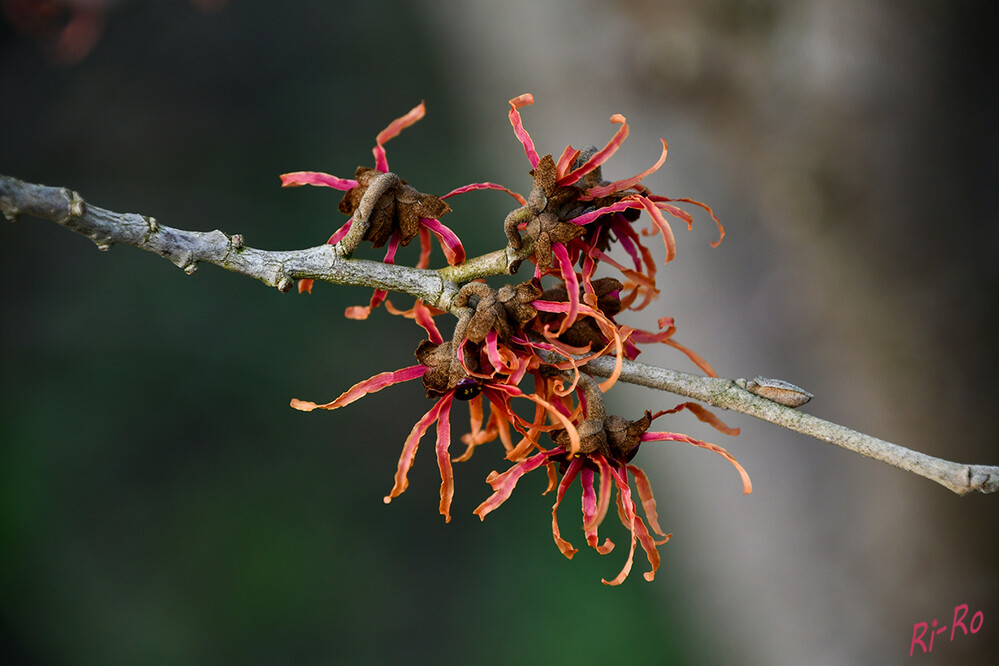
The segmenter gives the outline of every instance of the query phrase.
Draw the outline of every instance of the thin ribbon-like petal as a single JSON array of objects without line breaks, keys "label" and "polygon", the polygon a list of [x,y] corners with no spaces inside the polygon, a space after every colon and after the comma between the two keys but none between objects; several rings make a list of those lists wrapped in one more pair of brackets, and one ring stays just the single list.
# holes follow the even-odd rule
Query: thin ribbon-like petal
[{"label": "thin ribbon-like petal", "polygon": [[375,158],[375,169],[383,173],[388,172],[387,156],[383,144],[395,137],[403,130],[423,118],[426,112],[425,105],[422,100],[418,105],[402,116],[394,120],[376,136],[376,145],[372,151]]},{"label": "thin ribbon-like petal", "polygon": [[689,402],[684,402],[671,409],[662,411],[654,415],[653,419],[663,415],[676,413],[684,409],[688,410],[696,416],[701,421],[707,423],[723,433],[732,436],[738,436],[740,432],[740,428],[733,428],[728,426],[718,417],[708,409],[697,403]]},{"label": "thin ribbon-like petal", "polygon": [[642,470],[636,466],[628,464],[627,468],[632,474],[635,479],[635,485],[642,503],[645,514],[649,524],[656,533],[664,537],[670,536],[665,534],[659,524],[656,504],[648,478]]},{"label": "thin ribbon-like petal", "polygon": [[550,450],[539,453],[515,465],[503,473],[491,472],[487,478],[487,482],[493,489],[493,494],[473,511],[473,515],[478,515],[482,521],[484,517],[497,508],[510,497],[517,483],[522,476],[546,463],[550,457],[564,453],[564,447],[557,447]]},{"label": "thin ribbon-like petal", "polygon": [[581,178],[598,167],[613,155],[627,137],[629,132],[629,127],[624,116],[620,114],[614,114],[609,121],[621,126],[605,147],[590,157],[584,164],[570,172],[556,181],[557,185],[564,186],[574,184]]},{"label": "thin ribbon-like petal", "polygon": [[445,522],[450,522],[450,507],[454,492],[454,486],[452,468],[450,455],[448,450],[450,445],[450,410],[453,398],[453,392],[449,392],[441,398],[438,414],[437,425],[437,432],[436,453],[442,481],[440,489],[440,513],[445,516]]},{"label": "thin ribbon-like petal", "polygon": [[627,472],[622,469],[620,474],[612,467],[608,468],[618,490],[618,506],[622,524],[631,532],[631,543],[628,557],[624,566],[618,575],[611,581],[602,578],[601,582],[607,585],[614,586],[621,584],[628,576],[633,565],[634,555],[637,543],[636,524],[637,517],[635,509],[627,479]]},{"label": "thin ribbon-like petal", "polygon": [[421,218],[420,222],[423,227],[431,231],[439,240],[449,265],[456,265],[464,262],[466,256],[462,243],[454,232],[449,228],[438,220],[433,218]]},{"label": "thin ribbon-like petal", "polygon": [[561,481],[558,486],[555,502],[552,509],[552,527],[553,537],[557,546],[564,556],[570,559],[578,552],[578,549],[574,548],[571,543],[561,537],[558,524],[557,513],[558,508],[569,486],[578,474],[582,466],[582,458],[577,458],[572,459],[565,472]]},{"label": "thin ribbon-like petal", "polygon": [[408,472],[412,465],[420,441],[429,428],[440,416],[446,399],[442,398],[436,402],[432,408],[415,424],[404,445],[397,467],[394,485],[390,493],[382,499],[387,505],[392,499],[402,494],[408,488]]},{"label": "thin ribbon-like petal", "polygon": [[579,298],[579,286],[576,274],[566,249],[563,244],[557,243],[552,246],[553,254],[559,265],[560,274],[564,281],[569,301],[569,309],[560,326],[558,333],[560,335],[566,331],[576,320],[580,303]]},{"label": "thin ribbon-like petal", "polygon": [[581,152],[575,149],[569,144],[564,150],[556,164],[556,178],[560,178],[570,171],[572,166],[575,162]]},{"label": "thin ribbon-like petal", "polygon": [[455,195],[462,194],[471,191],[489,189],[502,191],[507,193],[516,199],[521,206],[527,205],[526,199],[521,195],[501,185],[490,182],[483,182],[479,183],[474,183],[457,188],[439,198],[443,200]]},{"label": "thin ribbon-like petal", "polygon": [[511,108],[509,112],[509,118],[514,130],[515,134],[522,144],[526,155],[532,167],[536,168],[541,160],[535,148],[534,143],[528,132],[523,126],[522,118],[518,110],[521,107],[535,103],[533,96],[529,92],[509,100]]},{"label": "thin ribbon-like petal", "polygon": [[291,400],[291,407],[301,411],[312,411],[316,409],[333,410],[351,403],[370,393],[376,392],[398,383],[422,377],[427,370],[426,366],[418,364],[398,370],[380,373],[355,385],[329,403],[322,404],[296,399]]},{"label": "thin ribbon-like petal", "polygon": [[307,185],[322,186],[330,187],[340,190],[348,190],[359,185],[357,180],[340,178],[323,172],[300,171],[281,174],[280,176],[281,182],[283,187],[291,187]]},{"label": "thin ribbon-like petal", "polygon": [[737,460],[722,447],[689,437],[678,433],[660,432],[646,432],[639,437],[643,441],[676,441],[685,442],[717,453],[733,464],[739,473],[743,483],[744,490],[744,494],[750,494],[752,491],[752,484],[749,475]]},{"label": "thin ribbon-like petal", "polygon": [[606,196],[612,193],[628,189],[636,185],[645,177],[658,170],[666,160],[668,148],[668,145],[665,139],[661,138],[663,148],[659,160],[651,167],[645,171],[630,178],[591,188],[586,192],[587,196],[596,197]]}]

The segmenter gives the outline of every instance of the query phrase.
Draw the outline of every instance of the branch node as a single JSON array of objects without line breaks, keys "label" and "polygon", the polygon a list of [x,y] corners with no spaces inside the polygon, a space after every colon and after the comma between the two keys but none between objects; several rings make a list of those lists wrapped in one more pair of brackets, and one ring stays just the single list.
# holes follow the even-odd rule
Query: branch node
[{"label": "branch node", "polygon": [[20,213],[20,209],[13,205],[9,205],[5,199],[0,199],[0,211],[9,222],[16,222]]},{"label": "branch node", "polygon": [[280,280],[277,285],[277,289],[282,293],[288,293],[292,288],[294,284],[294,280],[287,276],[283,276]]},{"label": "branch node", "polygon": [[234,234],[231,238],[231,243],[232,249],[239,251],[245,247],[245,240],[242,234]]},{"label": "branch node", "polygon": [[106,252],[110,250],[113,244],[114,243],[108,242],[101,242],[94,240],[98,250],[102,252]]},{"label": "branch node", "polygon": [[198,267],[197,262],[192,262],[183,266],[183,271],[188,275],[193,275],[197,271]]},{"label": "branch node", "polygon": [[158,222],[154,217],[149,216],[144,218],[149,228],[150,233],[158,233],[160,229]]},{"label": "branch node", "polygon": [[77,192],[63,188],[63,193],[67,198],[69,202],[68,212],[68,216],[67,220],[73,218],[78,219],[83,217],[86,213],[86,206],[85,202]]}]

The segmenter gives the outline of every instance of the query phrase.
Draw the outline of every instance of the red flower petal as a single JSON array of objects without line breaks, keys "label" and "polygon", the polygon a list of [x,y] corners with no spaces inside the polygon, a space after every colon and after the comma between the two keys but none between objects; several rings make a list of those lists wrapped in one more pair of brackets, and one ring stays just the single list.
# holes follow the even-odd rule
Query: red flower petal
[{"label": "red flower petal", "polygon": [[571,168],[580,154],[580,151],[575,149],[569,144],[564,150],[556,164],[556,177],[559,178],[563,177]]},{"label": "red flower petal", "polygon": [[[600,546],[597,530],[603,519],[607,509],[607,504],[599,505],[594,487],[594,473],[592,469],[585,467],[580,471],[580,481],[583,489],[582,498],[583,527],[587,543],[601,554],[607,554],[613,549],[614,543],[607,537],[604,544]],[[609,492],[609,487],[601,473],[601,500],[603,500],[603,491],[606,486]]]},{"label": "red flower petal", "polygon": [[563,319],[558,332],[560,336],[576,321],[579,307],[579,286],[576,274],[566,249],[563,244],[557,243],[552,246],[553,254],[559,265],[560,274],[564,281],[568,297],[569,310]]},{"label": "red flower petal", "polygon": [[548,451],[542,452],[515,465],[503,473],[491,472],[487,478],[487,482],[493,489],[494,493],[474,510],[473,514],[478,515],[482,521],[489,513],[497,508],[510,497],[517,483],[522,476],[546,463],[550,457],[564,453],[564,447],[557,447]]},{"label": "red flower petal", "polygon": [[526,205],[526,199],[521,195],[512,191],[505,187],[491,182],[483,182],[479,183],[474,183],[457,188],[439,198],[446,199],[454,195],[462,194],[471,191],[487,189],[497,190],[505,192],[509,194],[516,199],[521,206]]},{"label": "red flower petal", "polygon": [[423,227],[431,231],[439,240],[449,265],[456,265],[465,261],[465,252],[461,242],[457,236],[447,226],[442,224],[439,220],[431,218],[421,218],[420,222]]},{"label": "red flower petal", "polygon": [[660,230],[663,235],[666,252],[666,263],[675,258],[676,252],[675,238],[670,226],[655,203],[644,196],[638,196],[637,199],[652,218],[656,228]]},{"label": "red flower petal", "polygon": [[593,155],[582,165],[556,181],[557,185],[562,186],[574,184],[581,178],[595,169],[612,156],[627,137],[629,132],[629,127],[624,116],[620,114],[614,114],[609,121],[622,125],[605,147]]},{"label": "red flower petal", "polygon": [[590,197],[600,197],[609,195],[609,194],[630,188],[636,185],[645,177],[658,170],[666,160],[668,147],[666,140],[661,138],[663,149],[659,160],[651,167],[645,171],[630,178],[617,181],[604,185],[593,187],[586,191],[586,195]]},{"label": "red flower petal", "polygon": [[301,171],[282,174],[280,177],[283,187],[290,187],[308,185],[331,187],[340,190],[348,190],[354,187],[358,186],[358,181],[351,179],[344,179],[322,172]]},{"label": "red flower petal", "polygon": [[389,171],[388,166],[386,153],[383,144],[395,137],[404,129],[410,126],[424,117],[426,111],[424,102],[422,100],[421,103],[412,109],[406,114],[394,120],[383,130],[376,137],[376,145],[372,151],[375,158],[375,169],[384,173]]},{"label": "red flower petal", "polygon": [[509,112],[509,118],[514,130],[515,134],[522,144],[526,155],[532,167],[536,168],[541,159],[535,149],[534,143],[529,134],[523,126],[522,120],[518,109],[523,106],[529,105],[534,103],[533,95],[526,93],[510,100],[509,101],[511,108]]},{"label": "red flower petal", "polygon": [[291,400],[291,407],[301,411],[312,411],[316,409],[322,409],[333,410],[351,403],[370,393],[376,392],[398,383],[422,377],[427,369],[424,365],[418,364],[400,370],[380,373],[355,385],[329,403],[321,404],[295,399]]},{"label": "red flower petal", "polygon": [[657,506],[652,491],[651,486],[645,473],[639,468],[628,464],[627,469],[631,472],[635,479],[636,488],[643,505],[643,509],[651,527],[659,535],[667,538],[670,536],[663,532],[658,522]]},{"label": "red flower petal", "polygon": [[562,554],[571,559],[578,551],[571,543],[561,537],[557,517],[557,511],[567,489],[577,475],[582,466],[582,458],[574,457],[569,464],[557,489],[556,500],[552,509],[552,527],[553,537],[557,546]]},{"label": "red flower petal", "polygon": [[440,400],[438,406],[436,453],[442,480],[440,490],[440,513],[445,516],[445,522],[450,522],[450,507],[454,492],[453,476],[450,455],[448,451],[450,444],[450,410],[453,398],[453,391],[444,395]]},{"label": "red flower petal", "polygon": [[446,399],[442,398],[436,402],[432,408],[415,424],[404,445],[397,467],[394,486],[388,495],[383,498],[384,503],[390,503],[392,499],[402,494],[408,488],[408,472],[412,465],[420,440],[429,428],[440,416]]},{"label": "red flower petal", "polygon": [[706,408],[697,403],[689,402],[684,402],[671,409],[659,412],[653,416],[653,419],[663,415],[676,413],[684,409],[689,410],[701,421],[709,424],[721,432],[731,436],[738,436],[740,432],[740,428],[733,428],[729,427],[714,414]]},{"label": "red flower petal", "polygon": [[625,564],[621,571],[613,580],[609,581],[602,579],[602,583],[613,586],[621,584],[628,576],[633,565],[634,554],[637,543],[636,525],[637,517],[635,511],[635,507],[627,480],[627,474],[625,470],[621,470],[621,476],[614,468],[609,466],[608,469],[618,489],[618,505],[621,522],[631,533],[631,542],[629,554]]},{"label": "red flower petal", "polygon": [[752,491],[752,484],[749,475],[737,460],[722,447],[699,440],[694,439],[682,434],[665,432],[646,432],[639,437],[643,441],[677,441],[689,443],[695,446],[716,452],[734,465],[739,473],[743,483],[744,490],[744,494],[750,494]]}]

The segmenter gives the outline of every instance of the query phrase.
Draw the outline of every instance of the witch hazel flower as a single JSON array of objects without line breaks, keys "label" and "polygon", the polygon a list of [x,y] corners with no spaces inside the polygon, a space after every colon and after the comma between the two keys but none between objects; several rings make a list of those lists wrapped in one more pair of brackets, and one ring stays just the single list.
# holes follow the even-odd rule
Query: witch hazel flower
[{"label": "witch hazel flower", "polygon": [[[751,481],[743,467],[722,447],[676,433],[647,431],[654,417],[648,410],[641,419],[630,421],[615,415],[589,418],[578,426],[581,448],[578,454],[571,454],[564,432],[555,432],[553,438],[557,446],[528,457],[502,473],[494,471],[486,478],[494,493],[473,512],[482,519],[509,499],[520,479],[529,472],[546,467],[550,481],[546,493],[556,490],[552,514],[552,532],[556,547],[570,560],[579,550],[561,534],[558,511],[570,487],[578,478],[581,491],[582,526],[586,543],[603,556],[614,550],[615,544],[608,536],[600,543],[599,530],[608,512],[612,493],[616,490],[616,508],[621,523],[630,535],[629,551],[622,569],[613,579],[602,579],[602,583],[613,586],[623,583],[632,570],[636,548],[641,547],[651,567],[643,576],[648,581],[652,581],[661,562],[658,547],[669,541],[672,535],[664,532],[659,523],[656,503],[649,480],[643,470],[630,463],[644,441],[679,441],[719,453],[735,466],[741,478],[745,495],[752,491]],[[645,519],[641,517],[635,498],[636,491]]]},{"label": "witch hazel flower", "polygon": [[[510,100],[510,121],[532,167],[535,185],[525,207],[508,216],[505,227],[511,246],[518,250],[522,243],[521,233],[535,242],[534,260],[540,272],[558,272],[569,282],[572,266],[579,262],[583,263],[582,282],[586,285],[592,278],[597,262],[604,261],[618,269],[630,282],[630,294],[623,299],[627,307],[642,309],[657,295],[655,261],[633,226],[644,211],[652,220],[651,228],[643,235],[662,234],[668,263],[675,257],[676,245],[674,235],[664,213],[683,221],[691,228],[694,218],[672,202],[685,202],[701,207],[709,213],[718,225],[720,236],[712,245],[720,244],[725,231],[709,207],[692,199],[674,199],[652,194],[640,181],[664,165],[668,146],[663,138],[661,156],[650,168],[632,177],[612,182],[602,181],[600,167],[613,155],[628,136],[629,128],[624,115],[614,114],[610,121],[619,126],[615,134],[602,149],[590,148],[583,151],[567,146],[557,161],[550,156],[539,157],[532,138],[524,127],[519,109],[535,102],[529,92]],[[619,243],[630,257],[633,266],[629,268],[608,256],[607,251],[612,241]]]},{"label": "witch hazel flower", "polygon": [[[417,266],[423,268],[429,265],[430,235],[436,236],[450,266],[464,262],[465,252],[459,238],[438,219],[451,210],[442,198],[420,192],[389,172],[385,143],[425,116],[425,106],[423,101],[406,114],[396,119],[377,135],[373,155],[375,159],[375,168],[358,167],[353,178],[342,178],[323,172],[303,171],[281,174],[282,187],[309,185],[327,187],[345,192],[338,209],[350,218],[328,239],[327,244],[337,244],[345,239],[361,213],[366,227],[360,240],[370,241],[374,248],[386,247],[383,263],[394,263],[399,246],[406,246],[415,238],[419,237],[422,252]],[[350,307],[345,313],[348,318],[364,319],[385,299],[387,291],[376,289],[368,306]],[[299,281],[299,292],[311,292],[314,280],[304,279]],[[377,196],[370,202],[368,211],[364,209],[366,194],[370,201],[372,189],[377,189]],[[354,247],[346,248],[346,254],[353,253]]]},{"label": "witch hazel flower", "polygon": [[[522,392],[515,384],[507,383],[504,377],[495,378],[481,373],[473,375],[464,372],[462,365],[454,363],[455,351],[450,341],[445,342],[433,321],[430,310],[417,301],[414,318],[427,331],[428,339],[419,344],[415,353],[418,363],[398,370],[380,373],[355,385],[330,402],[323,404],[296,399],[291,400],[291,406],[299,411],[333,410],[346,406],[367,395],[406,381],[421,379],[428,397],[436,402],[415,424],[405,442],[397,467],[393,488],[383,500],[387,503],[402,494],[409,486],[408,473],[413,464],[420,441],[435,422],[437,436],[435,450],[441,476],[440,513],[450,522],[450,507],[454,492],[452,460],[449,450],[451,439],[451,411],[454,401],[480,400],[482,395],[488,399],[495,414],[501,414],[504,422],[531,438],[532,424],[515,413],[510,404],[511,398],[522,397],[535,403],[567,430],[570,446],[578,440],[573,423],[551,404],[535,395]],[[471,415],[472,432],[481,435],[481,401]],[[467,459],[469,452],[460,459]]]}]

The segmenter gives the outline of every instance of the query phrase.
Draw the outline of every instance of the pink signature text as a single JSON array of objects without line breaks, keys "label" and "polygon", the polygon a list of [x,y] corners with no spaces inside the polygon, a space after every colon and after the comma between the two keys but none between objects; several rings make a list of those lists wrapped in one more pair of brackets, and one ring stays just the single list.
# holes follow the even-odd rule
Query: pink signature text
[{"label": "pink signature text", "polygon": [[[913,632],[910,647],[910,658],[914,653],[917,647],[921,648],[923,653],[928,653],[933,651],[935,637],[948,631],[948,625],[939,625],[938,619],[934,619],[929,622],[918,622],[913,625]],[[966,623],[966,618],[969,612],[969,607],[966,603],[955,607],[953,613],[953,620],[950,625],[949,641],[953,642],[956,636],[961,636],[957,633],[959,629],[964,636],[976,634],[981,630],[984,620],[984,616],[981,610],[974,613]]]}]

